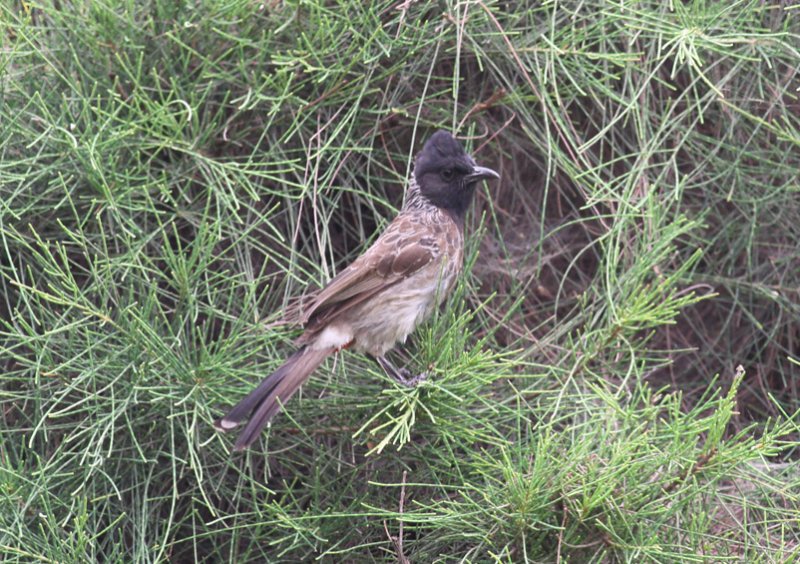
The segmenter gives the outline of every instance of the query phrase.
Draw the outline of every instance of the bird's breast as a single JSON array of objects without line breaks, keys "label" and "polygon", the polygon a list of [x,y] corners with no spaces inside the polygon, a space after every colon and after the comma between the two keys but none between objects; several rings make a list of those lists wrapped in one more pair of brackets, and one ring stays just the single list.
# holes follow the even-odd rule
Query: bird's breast
[{"label": "bird's breast", "polygon": [[421,323],[430,316],[434,310],[448,295],[461,269],[461,257],[443,255],[439,261],[435,261],[371,299],[350,316],[350,325],[353,331],[353,349],[380,357],[398,342],[403,341]]}]

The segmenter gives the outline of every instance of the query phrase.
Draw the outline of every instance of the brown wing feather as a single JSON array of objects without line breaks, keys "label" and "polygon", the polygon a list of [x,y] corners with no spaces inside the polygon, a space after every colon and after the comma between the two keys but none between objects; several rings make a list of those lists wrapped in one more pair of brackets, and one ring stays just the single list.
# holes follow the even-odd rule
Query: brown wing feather
[{"label": "brown wing feather", "polygon": [[387,289],[431,262],[439,255],[439,248],[435,240],[421,225],[413,223],[403,216],[398,216],[380,237],[369,249],[335,277],[319,292],[304,313],[302,321],[311,333],[327,324],[330,320],[369,298]]}]

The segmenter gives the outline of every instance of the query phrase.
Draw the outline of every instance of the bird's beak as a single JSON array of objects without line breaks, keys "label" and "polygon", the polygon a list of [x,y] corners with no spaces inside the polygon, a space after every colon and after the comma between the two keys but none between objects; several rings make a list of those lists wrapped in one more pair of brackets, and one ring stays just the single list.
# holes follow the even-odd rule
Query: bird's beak
[{"label": "bird's beak", "polygon": [[495,171],[489,168],[485,167],[478,166],[474,166],[472,172],[465,177],[465,180],[469,183],[477,181],[484,179],[500,179],[500,175]]}]

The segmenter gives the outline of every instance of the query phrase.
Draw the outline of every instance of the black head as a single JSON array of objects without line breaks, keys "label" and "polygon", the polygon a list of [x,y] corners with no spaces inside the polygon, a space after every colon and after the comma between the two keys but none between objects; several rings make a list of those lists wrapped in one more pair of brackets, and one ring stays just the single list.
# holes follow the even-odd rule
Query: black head
[{"label": "black head", "polygon": [[461,145],[448,131],[438,131],[432,135],[416,158],[414,175],[421,194],[436,206],[452,212],[462,219],[468,208],[477,184],[481,179],[499,178],[498,174],[493,170],[476,165],[474,160],[466,153]]}]

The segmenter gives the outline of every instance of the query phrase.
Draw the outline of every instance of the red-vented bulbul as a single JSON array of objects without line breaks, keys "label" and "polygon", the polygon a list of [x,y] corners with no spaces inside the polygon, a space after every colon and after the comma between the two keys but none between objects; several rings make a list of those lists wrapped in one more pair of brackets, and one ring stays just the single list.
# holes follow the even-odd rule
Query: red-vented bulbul
[{"label": "red-vented bulbul", "polygon": [[408,184],[403,208],[374,244],[316,294],[301,316],[305,331],[296,342],[301,347],[281,366],[214,425],[220,431],[230,431],[249,418],[247,424],[235,443],[234,450],[243,450],[253,442],[266,424],[292,396],[327,356],[347,347],[373,356],[390,376],[405,382],[407,371],[395,368],[383,355],[399,341],[403,341],[446,298],[463,265],[465,216],[479,180],[500,177],[495,171],[477,165],[450,133],[441,130],[432,135],[416,158],[414,169]]}]

